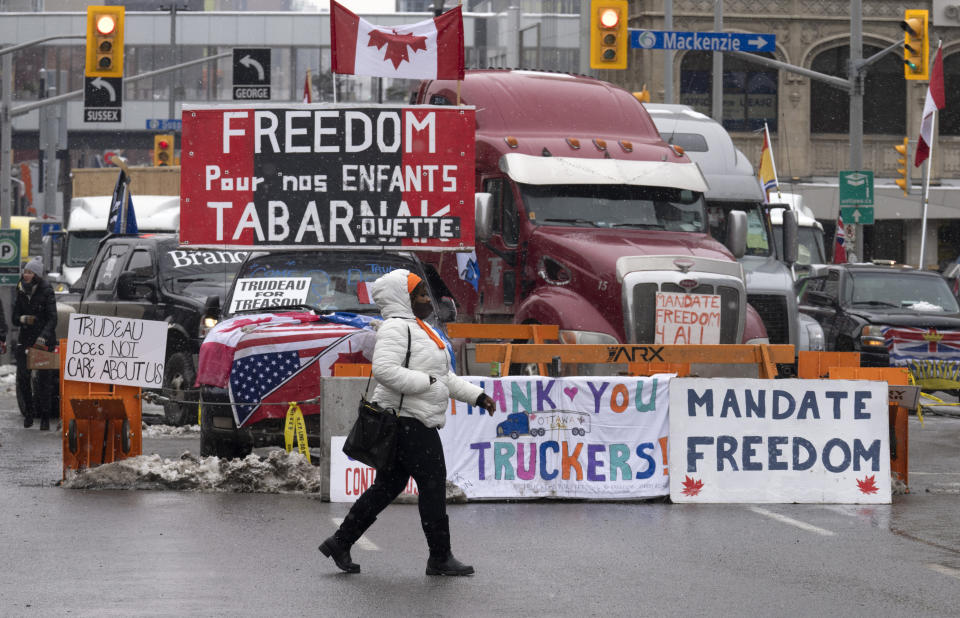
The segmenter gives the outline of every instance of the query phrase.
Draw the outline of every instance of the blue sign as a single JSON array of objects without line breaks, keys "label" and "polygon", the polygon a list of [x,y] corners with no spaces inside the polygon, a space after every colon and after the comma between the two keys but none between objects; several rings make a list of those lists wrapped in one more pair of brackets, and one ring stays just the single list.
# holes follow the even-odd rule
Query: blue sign
[{"label": "blue sign", "polygon": [[146,130],[163,131],[170,131],[177,132],[181,131],[182,123],[182,119],[146,119]]},{"label": "blue sign", "polygon": [[774,52],[776,35],[772,34],[693,32],[667,31],[629,29],[630,48],[649,49],[681,50],[717,51]]},{"label": "blue sign", "polygon": [[61,223],[41,223],[41,237],[48,235],[61,230]]}]

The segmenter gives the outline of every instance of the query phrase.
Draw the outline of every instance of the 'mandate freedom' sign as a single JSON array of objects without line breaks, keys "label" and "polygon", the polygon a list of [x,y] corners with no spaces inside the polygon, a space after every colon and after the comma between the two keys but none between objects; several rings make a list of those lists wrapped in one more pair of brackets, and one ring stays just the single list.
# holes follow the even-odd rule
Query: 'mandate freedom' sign
[{"label": "'mandate freedom' sign", "polygon": [[474,111],[473,107],[305,105],[278,106],[183,106],[181,167],[181,219],[180,239],[183,245],[229,247],[290,247],[315,246],[349,248],[380,246],[462,251],[474,245]]}]

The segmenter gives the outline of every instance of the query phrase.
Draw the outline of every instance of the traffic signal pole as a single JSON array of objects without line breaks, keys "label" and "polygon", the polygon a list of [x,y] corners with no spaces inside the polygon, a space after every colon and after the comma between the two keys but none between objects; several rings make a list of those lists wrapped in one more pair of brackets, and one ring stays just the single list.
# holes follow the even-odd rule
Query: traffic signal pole
[{"label": "traffic signal pole", "polygon": [[[56,105],[70,100],[82,98],[84,93],[82,89],[18,106],[12,108],[12,94],[13,84],[11,52],[54,39],[69,38],[86,38],[85,34],[47,37],[1,49],[3,71],[2,98],[2,109],[0,109],[0,171],[0,229],[9,229],[11,213],[11,178],[12,118],[25,114],[48,105]],[[125,78],[125,82],[131,83],[204,63],[214,61],[232,56],[232,50],[226,52]]]}]

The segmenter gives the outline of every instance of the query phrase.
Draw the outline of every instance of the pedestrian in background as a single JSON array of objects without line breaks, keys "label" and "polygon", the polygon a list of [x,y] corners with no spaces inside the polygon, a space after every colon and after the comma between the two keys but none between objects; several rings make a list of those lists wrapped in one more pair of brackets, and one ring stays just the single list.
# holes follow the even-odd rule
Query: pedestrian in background
[{"label": "pedestrian in background", "polygon": [[57,319],[55,293],[43,276],[43,265],[40,259],[34,258],[26,264],[19,282],[12,316],[13,326],[19,329],[15,358],[17,367],[16,385],[23,402],[25,415],[23,427],[31,427],[35,416],[40,418],[40,430],[48,430],[55,385],[53,380],[55,371],[39,371],[34,391],[27,359],[27,348],[35,346],[43,348],[54,347]]},{"label": "pedestrian in background", "polygon": [[[397,410],[399,425],[395,459],[392,466],[377,470],[375,481],[356,501],[337,531],[320,545],[319,549],[326,557],[332,557],[338,567],[349,573],[358,573],[361,567],[351,560],[350,548],[374,522],[378,515],[403,491],[412,475],[418,486],[418,504],[422,527],[429,547],[426,575],[472,575],[475,569],[458,561],[451,552],[449,521],[446,512],[446,471],[443,449],[438,429],[444,425],[450,397],[484,408],[492,415],[496,408],[495,402],[478,387],[452,373],[450,351],[434,330],[423,321],[431,315],[433,308],[426,286],[420,277],[403,269],[397,269],[377,279],[371,286],[371,294],[384,319],[377,331],[372,372],[378,383],[372,398],[384,408]],[[404,363],[409,348],[409,361]]]}]

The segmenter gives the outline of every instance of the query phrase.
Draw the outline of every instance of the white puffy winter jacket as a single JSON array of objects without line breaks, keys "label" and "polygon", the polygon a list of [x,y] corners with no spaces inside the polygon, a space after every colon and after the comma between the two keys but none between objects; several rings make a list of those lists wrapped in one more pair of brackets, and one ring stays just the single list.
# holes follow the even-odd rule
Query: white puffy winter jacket
[{"label": "white puffy winter jacket", "polygon": [[[407,287],[409,270],[397,269],[377,279],[371,286],[371,296],[380,309],[384,319],[377,331],[372,370],[378,384],[371,398],[383,407],[397,409],[399,416],[415,418],[428,427],[443,427],[446,419],[445,413],[451,397],[473,405],[483,390],[452,373],[448,348],[440,349],[414,317]],[[407,350],[408,330],[410,335],[410,357],[407,369],[403,365]],[[437,380],[430,384],[431,376]]]}]

